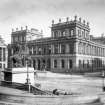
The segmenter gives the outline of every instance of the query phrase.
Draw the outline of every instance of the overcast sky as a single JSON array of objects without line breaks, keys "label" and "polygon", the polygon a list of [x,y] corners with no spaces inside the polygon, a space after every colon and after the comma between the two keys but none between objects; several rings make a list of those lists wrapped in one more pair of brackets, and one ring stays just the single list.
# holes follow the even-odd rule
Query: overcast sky
[{"label": "overcast sky", "polygon": [[105,33],[105,0],[0,0],[0,34],[2,37],[7,42],[5,43],[10,43],[10,36],[12,28],[16,29],[17,28],[21,29],[21,26],[25,27],[26,25],[30,28],[35,28],[40,30],[42,29],[44,33],[45,36],[50,36],[50,28],[52,19],[56,20],[54,21],[57,22],[58,22],[59,18],[63,19],[63,21],[66,21],[66,17],[68,17],[71,19],[69,20],[74,19],[74,15],[76,15],[81,18],[84,19],[90,23],[90,27],[91,29],[90,34],[94,35],[95,36],[99,36],[103,33]]}]

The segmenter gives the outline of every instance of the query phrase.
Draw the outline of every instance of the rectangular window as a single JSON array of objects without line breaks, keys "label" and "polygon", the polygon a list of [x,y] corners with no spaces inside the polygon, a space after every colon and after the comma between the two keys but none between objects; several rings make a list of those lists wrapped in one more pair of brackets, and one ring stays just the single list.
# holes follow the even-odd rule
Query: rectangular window
[{"label": "rectangular window", "polygon": [[72,60],[69,60],[69,68],[71,69],[73,65],[72,62]]},{"label": "rectangular window", "polygon": [[42,54],[42,48],[39,47],[38,49],[38,53],[39,55]]},{"label": "rectangular window", "polygon": [[33,48],[29,47],[29,54],[32,55],[32,49]]},{"label": "rectangular window", "polygon": [[6,52],[5,54],[5,48],[3,48],[3,61],[7,60],[6,59],[6,55],[5,57]]},{"label": "rectangular window", "polygon": [[61,67],[64,68],[65,68],[65,61],[63,60],[61,60]]},{"label": "rectangular window", "polygon": [[56,31],[55,30],[54,35],[55,38],[58,37],[58,32]]},{"label": "rectangular window", "polygon": [[54,68],[57,68],[57,60],[54,60]]},{"label": "rectangular window", "polygon": [[54,45],[54,53],[57,54],[58,54],[58,45]]},{"label": "rectangular window", "polygon": [[65,54],[66,46],[65,45],[61,45],[61,53],[64,54]]}]

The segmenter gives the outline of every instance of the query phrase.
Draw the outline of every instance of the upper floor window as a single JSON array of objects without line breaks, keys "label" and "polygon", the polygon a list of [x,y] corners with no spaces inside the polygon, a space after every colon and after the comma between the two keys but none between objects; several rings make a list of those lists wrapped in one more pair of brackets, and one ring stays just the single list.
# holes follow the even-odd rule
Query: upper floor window
[{"label": "upper floor window", "polygon": [[54,33],[54,37],[57,37],[58,36],[58,32],[56,30]]},{"label": "upper floor window", "polygon": [[59,29],[58,34],[59,38],[61,35],[61,31]]},{"label": "upper floor window", "polygon": [[69,29],[65,29],[65,35],[68,36],[69,36]]},{"label": "upper floor window", "polygon": [[63,32],[63,36],[67,35],[66,34],[64,30]]},{"label": "upper floor window", "polygon": [[65,54],[66,47],[63,43],[63,45],[61,45],[61,53],[64,54]]},{"label": "upper floor window", "polygon": [[81,30],[79,28],[78,32],[78,36],[81,36]]},{"label": "upper floor window", "polygon": [[29,47],[29,53],[31,56],[32,52],[32,47]]},{"label": "upper floor window", "polygon": [[54,45],[54,53],[57,54],[58,54],[58,45]]},{"label": "upper floor window", "polygon": [[82,37],[84,37],[84,31],[82,31]]},{"label": "upper floor window", "polygon": [[14,42],[17,42],[18,41],[18,37],[14,37]]},{"label": "upper floor window", "polygon": [[5,48],[3,48],[3,61],[7,60],[6,59],[6,55],[5,57],[6,52],[5,54]]},{"label": "upper floor window", "polygon": [[38,50],[38,54],[41,54],[42,52],[42,50],[39,46]]},{"label": "upper floor window", "polygon": [[65,36],[65,31],[64,29],[61,33],[61,36]]},{"label": "upper floor window", "polygon": [[71,36],[73,36],[74,32],[74,30],[71,30],[71,34],[70,32]]}]

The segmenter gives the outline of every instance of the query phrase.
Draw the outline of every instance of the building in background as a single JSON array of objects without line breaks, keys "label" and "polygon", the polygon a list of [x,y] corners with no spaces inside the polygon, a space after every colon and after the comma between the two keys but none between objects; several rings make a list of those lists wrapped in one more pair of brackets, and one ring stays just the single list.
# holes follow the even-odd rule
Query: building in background
[{"label": "building in background", "polygon": [[7,46],[4,41],[1,37],[0,35],[0,80],[4,80],[4,72],[2,72],[6,69],[4,68],[7,68],[7,61],[8,53]]},{"label": "building in background", "polygon": [[[69,18],[67,18],[65,22],[62,22],[60,18],[58,23],[54,23],[54,19],[52,22],[51,31],[51,37],[43,38],[42,39],[42,34],[40,33],[37,34],[38,37],[35,39],[31,37],[35,35],[36,35],[37,30],[31,31],[33,33],[34,31],[34,35],[30,33],[27,28],[27,26],[25,30],[20,30],[12,31],[11,37],[12,39],[12,41],[9,48],[10,56],[18,56],[19,54],[21,55],[23,59],[19,62],[13,61],[13,58],[11,65],[8,67],[12,67],[16,66],[17,67],[21,65],[21,66],[25,66],[25,59],[24,55],[30,56],[31,57],[30,61],[28,65],[34,67],[34,69],[40,70],[44,70],[45,69],[54,72],[66,73],[77,72],[82,72],[91,71],[89,72],[97,71],[101,71],[105,66],[105,44],[97,42],[93,36],[88,32],[90,32],[89,23],[84,20],[82,21],[80,17],[78,20],[76,15],[73,20],[69,20]],[[27,52],[26,50],[27,48]]]}]

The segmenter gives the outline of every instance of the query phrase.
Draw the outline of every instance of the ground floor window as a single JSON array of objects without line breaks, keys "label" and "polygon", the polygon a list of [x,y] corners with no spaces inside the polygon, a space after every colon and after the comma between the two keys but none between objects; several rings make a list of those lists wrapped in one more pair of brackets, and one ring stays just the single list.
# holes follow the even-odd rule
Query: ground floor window
[{"label": "ground floor window", "polygon": [[57,60],[54,60],[54,68],[57,68]]},{"label": "ground floor window", "polygon": [[72,60],[69,60],[69,68],[71,69],[73,65]]},{"label": "ground floor window", "polygon": [[65,68],[65,61],[63,60],[61,60],[61,67],[64,68]]}]

